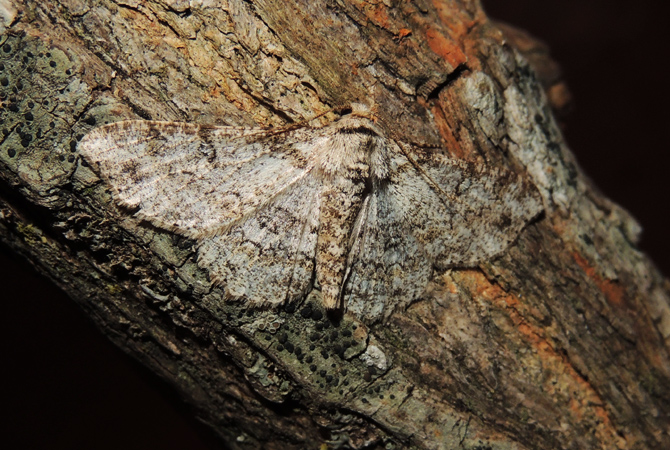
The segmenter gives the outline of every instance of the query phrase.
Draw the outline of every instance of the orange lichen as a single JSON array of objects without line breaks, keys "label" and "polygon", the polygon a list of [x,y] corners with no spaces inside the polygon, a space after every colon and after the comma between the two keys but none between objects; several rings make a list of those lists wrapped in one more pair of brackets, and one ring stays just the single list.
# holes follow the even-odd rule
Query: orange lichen
[{"label": "orange lichen", "polygon": [[609,304],[620,308],[625,306],[625,289],[615,281],[605,279],[598,275],[595,268],[591,266],[588,262],[582,255],[573,250],[572,255],[574,260],[589,278],[594,281],[599,290],[604,294]]},{"label": "orange lichen", "polygon": [[451,39],[447,37],[438,30],[431,27],[426,30],[425,33],[426,40],[432,51],[447,61],[452,67],[456,67],[467,61],[467,58],[457,44]]},{"label": "orange lichen", "polygon": [[209,92],[210,97],[215,98],[216,98],[220,97],[221,93],[217,86],[212,86]]},{"label": "orange lichen", "polygon": [[491,283],[482,273],[473,270],[463,272],[469,282],[473,295],[481,300],[485,300],[507,315],[522,340],[535,351],[536,356],[541,362],[543,368],[553,375],[543,383],[543,389],[550,394],[556,393],[557,389],[562,391],[564,395],[569,395],[567,406],[574,416],[574,421],[580,421],[589,420],[601,442],[608,442],[619,448],[624,444],[624,440],[618,435],[611,422],[606,410],[603,406],[604,402],[588,381],[583,378],[573,366],[571,360],[557,351],[548,337],[545,329],[526,320],[529,308],[517,297],[504,291],[500,286]]},{"label": "orange lichen", "polygon": [[372,8],[367,9],[366,12],[367,17],[376,25],[385,29],[389,27],[389,18],[386,9],[387,9],[384,5],[380,3]]},{"label": "orange lichen", "polygon": [[411,35],[412,31],[409,29],[405,28],[401,28],[397,33],[395,37],[394,36],[394,40],[399,43],[406,37],[410,35]]},{"label": "orange lichen", "polygon": [[445,146],[449,149],[449,153],[454,157],[463,159],[465,152],[462,146],[462,141],[455,134],[450,126],[449,122],[445,116],[442,108],[438,103],[434,103],[431,107],[431,111],[435,118],[435,122],[438,128],[439,133],[443,138],[445,142]]},{"label": "orange lichen", "polygon": [[355,5],[372,23],[381,28],[388,29],[390,20],[387,12],[388,8],[382,3],[359,2],[355,2]]}]

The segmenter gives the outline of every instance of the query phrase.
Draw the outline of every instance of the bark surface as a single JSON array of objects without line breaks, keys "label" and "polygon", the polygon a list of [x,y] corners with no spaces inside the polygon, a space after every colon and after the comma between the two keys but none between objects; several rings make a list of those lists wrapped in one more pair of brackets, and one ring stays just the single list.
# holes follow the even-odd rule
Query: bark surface
[{"label": "bark surface", "polygon": [[[0,2],[0,98],[2,102],[0,145],[0,238],[68,292],[111,340],[171,383],[231,448],[595,449],[670,449],[670,285],[636,247],[640,228],[626,212],[602,196],[583,175],[563,142],[553,114],[563,111],[569,97],[543,47],[519,31],[490,22],[476,1],[367,2],[351,0],[284,1],[80,0],[10,2]],[[529,174],[543,197],[545,210],[505,254],[474,269],[437,271],[422,298],[381,325],[368,326],[349,314],[336,324],[327,319],[310,296],[300,306],[268,311],[246,309],[242,303],[224,302],[194,261],[193,241],[144,225],[113,204],[108,189],[83,163],[76,150],[77,140],[97,125],[130,118],[176,120],[210,124],[280,126],[310,118],[330,107],[359,101],[374,106],[378,120],[397,133],[393,138],[420,145],[446,147],[454,157]],[[387,364],[368,365],[382,352]]]}]

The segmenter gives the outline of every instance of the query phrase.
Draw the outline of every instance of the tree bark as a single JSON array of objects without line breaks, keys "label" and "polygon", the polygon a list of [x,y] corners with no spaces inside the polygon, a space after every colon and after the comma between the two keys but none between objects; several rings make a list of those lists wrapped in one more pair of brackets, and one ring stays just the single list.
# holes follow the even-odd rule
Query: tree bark
[{"label": "tree bark", "polygon": [[[563,112],[569,98],[543,48],[522,33],[489,21],[478,2],[240,1],[65,0],[22,3],[3,1],[0,17],[4,31],[0,48],[0,89],[2,104],[0,228],[1,241],[22,255],[69,293],[111,340],[173,385],[231,448],[360,448],[623,449],[670,448],[670,286],[636,247],[640,226],[623,210],[603,197],[581,172],[564,143],[552,111]],[[224,301],[195,263],[192,241],[145,225],[114,205],[106,188],[77,155],[76,142],[94,126],[129,118],[176,120],[213,124],[279,126],[307,119],[331,107],[353,102],[373,103],[378,120],[396,133],[393,138],[418,145],[446,147],[454,157],[528,174],[544,198],[544,212],[502,256],[473,268],[436,272],[422,298],[384,323],[369,326],[348,315],[339,324],[320,318],[308,297],[300,307],[261,311]],[[384,368],[369,367],[360,356],[374,345],[388,360]],[[344,358],[335,355],[344,346]]]}]

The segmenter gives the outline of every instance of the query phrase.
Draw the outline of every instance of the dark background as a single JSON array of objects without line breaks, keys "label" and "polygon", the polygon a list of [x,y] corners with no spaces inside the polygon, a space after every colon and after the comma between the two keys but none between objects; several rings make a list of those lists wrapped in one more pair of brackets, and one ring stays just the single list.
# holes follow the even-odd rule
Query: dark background
[{"label": "dark background", "polygon": [[[665,1],[637,0],[490,0],[482,2],[491,16],[522,28],[549,44],[554,57],[562,66],[576,105],[566,121],[565,137],[583,168],[606,195],[632,212],[645,228],[641,248],[650,255],[664,273],[670,273],[670,240],[665,236],[670,228],[668,215],[669,177],[669,158],[666,132],[670,130],[670,91],[667,86],[668,8]],[[2,304],[3,405],[2,441],[10,444],[5,448],[96,449],[216,449],[221,447],[210,432],[190,417],[188,410],[165,385],[102,337],[74,303],[58,289],[34,272],[29,265],[0,248],[0,276]]]}]

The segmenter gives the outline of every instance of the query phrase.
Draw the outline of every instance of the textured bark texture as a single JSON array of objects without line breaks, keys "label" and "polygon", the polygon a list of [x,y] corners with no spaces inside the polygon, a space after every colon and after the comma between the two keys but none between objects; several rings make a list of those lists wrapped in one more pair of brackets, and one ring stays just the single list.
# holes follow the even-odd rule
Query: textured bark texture
[{"label": "textured bark texture", "polygon": [[[555,119],[570,100],[545,49],[521,32],[490,22],[476,1],[367,2],[354,0],[281,1],[79,0],[0,2],[0,98],[2,102],[0,144],[0,238],[68,292],[110,339],[171,383],[231,448],[610,449],[670,449],[670,286],[636,247],[640,227],[626,212],[603,197],[582,174],[563,141]],[[147,226],[113,204],[108,189],[80,159],[75,143],[94,126],[129,118],[177,120],[212,124],[282,126],[352,101],[373,105],[379,121],[405,143],[446,147],[454,157],[528,174],[544,198],[544,212],[503,256],[474,268],[436,271],[422,298],[381,325],[368,326],[349,314],[333,324],[310,297],[298,306],[263,312],[221,299],[221,289],[212,289],[205,273],[195,264],[193,242]]]}]

